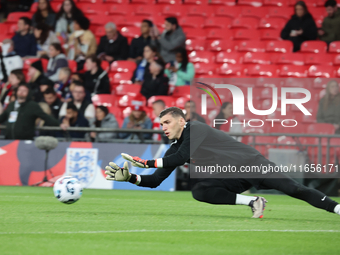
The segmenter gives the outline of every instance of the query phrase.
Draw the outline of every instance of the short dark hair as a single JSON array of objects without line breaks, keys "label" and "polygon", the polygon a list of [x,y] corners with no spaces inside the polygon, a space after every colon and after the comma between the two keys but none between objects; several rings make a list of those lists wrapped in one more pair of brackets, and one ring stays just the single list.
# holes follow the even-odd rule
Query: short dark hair
[{"label": "short dark hair", "polygon": [[78,109],[73,102],[69,102],[67,105],[67,109],[72,109],[74,111],[78,112]]},{"label": "short dark hair", "polygon": [[147,19],[145,19],[141,22],[143,23],[147,23],[149,27],[153,27],[153,22]]},{"label": "short dark hair", "polygon": [[79,25],[81,29],[86,30],[88,30],[90,26],[90,22],[89,19],[84,16],[80,15],[75,15],[77,16],[73,17],[73,21],[75,21]]},{"label": "short dark hair", "polygon": [[108,108],[102,105],[98,106],[97,108],[104,112],[105,116],[109,113],[109,112]]},{"label": "short dark hair", "polygon": [[152,103],[153,105],[158,103],[161,104],[162,104],[162,105],[165,109],[166,105],[165,102],[163,100],[159,99],[157,100]]},{"label": "short dark hair", "polygon": [[161,118],[166,115],[169,114],[173,115],[171,116],[174,117],[183,117],[181,118],[185,119],[185,116],[183,112],[180,108],[176,107],[170,107],[166,109],[161,112],[159,118]]},{"label": "short dark hair", "polygon": [[30,18],[23,16],[19,18],[19,20],[23,20],[25,24],[26,25],[27,25],[31,26],[32,24],[32,22]]},{"label": "short dark hair", "polygon": [[73,84],[76,86],[79,86],[84,87],[83,83],[81,81],[77,80],[74,80],[70,83]]},{"label": "short dark hair", "polygon": [[30,86],[28,84],[24,83],[20,83],[17,88],[18,88],[22,86],[26,87],[29,91],[30,90]]},{"label": "short dark hair", "polygon": [[190,100],[189,99],[186,103],[186,104],[189,103],[193,103],[194,106],[196,106],[196,103],[194,101]]},{"label": "short dark hair", "polygon": [[23,69],[17,69],[13,70],[9,73],[15,75],[20,82],[21,83],[25,83],[25,76],[22,70]]},{"label": "short dark hair", "polygon": [[51,43],[50,46],[51,46],[61,53],[62,53],[62,48],[60,43],[54,42],[56,43]]},{"label": "short dark hair", "polygon": [[337,6],[337,2],[334,0],[327,0],[324,5],[324,7],[333,7],[333,8]]},{"label": "short dark hair", "polygon": [[176,25],[176,28],[178,28],[179,24],[178,25],[178,21],[176,17],[167,17],[165,20],[173,25]]},{"label": "short dark hair", "polygon": [[43,94],[45,95],[50,94],[56,95],[57,94],[53,87],[49,86],[44,92]]},{"label": "short dark hair", "polygon": [[85,58],[87,59],[85,60],[89,59],[94,63],[96,63],[98,68],[100,68],[101,64],[101,60],[98,58],[96,54],[91,54]]}]

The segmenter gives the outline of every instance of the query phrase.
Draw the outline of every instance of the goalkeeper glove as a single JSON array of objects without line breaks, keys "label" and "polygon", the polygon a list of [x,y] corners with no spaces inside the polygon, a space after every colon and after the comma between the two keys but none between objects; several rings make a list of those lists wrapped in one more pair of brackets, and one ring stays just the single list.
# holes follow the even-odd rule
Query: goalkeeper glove
[{"label": "goalkeeper glove", "polygon": [[119,167],[118,165],[113,162],[110,162],[109,165],[111,166],[106,166],[105,169],[106,169],[105,174],[107,174],[106,178],[107,180],[122,181],[129,181],[131,177],[131,173],[129,173],[128,162],[124,162],[124,164],[123,168]]},{"label": "goalkeeper glove", "polygon": [[127,160],[131,162],[133,166],[141,168],[145,168],[154,167],[154,160],[145,160],[141,159],[138,157],[133,157],[125,153],[121,153],[122,157]]}]

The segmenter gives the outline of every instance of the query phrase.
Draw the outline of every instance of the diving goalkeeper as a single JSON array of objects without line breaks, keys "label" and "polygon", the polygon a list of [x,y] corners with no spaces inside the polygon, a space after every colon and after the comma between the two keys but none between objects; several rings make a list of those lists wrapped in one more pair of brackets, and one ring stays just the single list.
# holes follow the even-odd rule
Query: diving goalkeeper
[{"label": "diving goalkeeper", "polygon": [[[158,168],[152,175],[138,175],[130,173],[126,161],[122,169],[112,161],[106,168],[107,180],[124,181],[144,187],[154,188],[161,184],[172,172],[177,167],[187,163],[192,163],[195,165],[224,165],[228,164],[239,168],[246,165],[251,166],[270,165],[275,167],[274,163],[268,160],[255,149],[247,145],[237,141],[227,134],[200,122],[186,122],[182,110],[176,107],[171,107],[164,110],[160,113],[160,123],[165,134],[169,139],[174,141],[163,157],[153,160],[145,160],[122,153],[123,158],[129,161],[135,166],[143,168]],[[251,207],[253,214],[252,218],[262,218],[266,200],[262,197],[247,196],[239,194],[253,187],[260,189],[276,189],[292,197],[303,200],[314,206],[340,215],[340,205],[319,191],[305,186],[301,184],[281,173],[276,173],[275,178],[268,178],[268,175],[264,176],[259,176],[249,175],[245,178],[209,178],[193,179],[195,182],[192,188],[192,194],[193,198],[199,201],[213,204],[244,205]]]}]

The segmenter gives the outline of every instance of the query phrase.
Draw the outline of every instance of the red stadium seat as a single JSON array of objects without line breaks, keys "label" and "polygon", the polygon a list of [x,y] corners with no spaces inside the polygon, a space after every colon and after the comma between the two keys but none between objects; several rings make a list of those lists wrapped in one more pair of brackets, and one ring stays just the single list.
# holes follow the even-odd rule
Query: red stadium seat
[{"label": "red stadium seat", "polygon": [[174,16],[181,17],[186,16],[187,11],[185,7],[184,9],[183,6],[179,5],[167,5],[163,7],[161,12],[163,16]]},{"label": "red stadium seat", "polygon": [[323,53],[315,54],[311,53],[313,54],[306,54],[305,57],[305,64],[308,65],[333,65],[334,56],[333,55],[328,53]]},{"label": "red stadium seat", "polygon": [[271,40],[269,41],[277,40],[281,40],[281,34],[280,36],[281,31],[279,30],[266,29],[261,31],[261,35],[260,39],[263,40],[268,40],[266,41]]},{"label": "red stadium seat", "polygon": [[203,30],[204,34],[205,33],[206,39],[211,40],[216,39],[220,40],[223,39],[230,40],[233,36],[233,32],[229,30],[221,29],[212,29],[208,31],[208,33],[206,33],[206,31]]},{"label": "red stadium seat", "polygon": [[284,77],[294,77],[303,78],[307,77],[307,69],[305,66],[289,65],[283,65],[280,69],[279,76]]},{"label": "red stadium seat", "polygon": [[20,17],[27,17],[31,19],[33,14],[28,12],[13,12],[9,13],[9,14],[7,18],[6,23],[17,23],[17,21],[18,21]]},{"label": "red stadium seat", "polygon": [[[126,4],[121,4],[123,5],[110,5],[109,11],[109,15],[119,16],[134,15],[135,10],[135,6]],[[106,5],[103,6],[107,7]]]},{"label": "red stadium seat", "polygon": [[256,65],[254,66],[250,66],[246,69],[246,73],[250,76],[255,77],[277,77],[277,73],[278,71],[276,66],[274,65]]},{"label": "red stadium seat", "polygon": [[216,62],[219,63],[237,64],[241,64],[243,59],[242,56],[242,54],[237,52],[219,52],[216,56]]},{"label": "red stadium seat", "polygon": [[154,4],[155,2],[155,0],[130,0],[130,4],[148,4],[146,5]]},{"label": "red stadium seat", "polygon": [[113,3],[118,4],[122,5],[120,4],[128,4],[129,2],[129,0],[106,0],[102,2],[111,4]]},{"label": "red stadium seat", "polygon": [[78,3],[77,6],[82,10],[85,15],[89,14],[106,15],[108,13],[108,9],[107,6],[99,4],[85,3]]},{"label": "red stadium seat", "polygon": [[194,6],[198,5],[207,4],[202,1],[198,0],[182,0],[182,3],[186,5],[196,5]]},{"label": "red stadium seat", "polygon": [[157,4],[163,4],[161,5],[168,4],[175,5],[179,4],[180,0],[157,0],[156,3]]},{"label": "red stadium seat", "polygon": [[144,96],[139,95],[135,97],[133,96],[125,95],[119,99],[118,102],[118,106],[122,107],[135,106],[133,105],[145,106],[146,104],[146,100]]},{"label": "red stadium seat", "polygon": [[333,65],[338,65],[336,66],[340,65],[340,55],[336,55],[334,58],[333,63]]},{"label": "red stadium seat", "polygon": [[219,67],[217,71],[218,74],[231,77],[238,77],[243,76],[244,68],[245,67],[241,64],[229,64],[225,63]]},{"label": "red stadium seat", "polygon": [[282,29],[285,25],[286,21],[285,21],[281,18],[263,18],[259,21],[258,28],[261,29],[269,29],[282,30]]},{"label": "red stadium seat", "polygon": [[238,17],[233,20],[230,26],[231,29],[240,29],[238,28],[247,29],[253,29],[257,28],[258,23],[258,19],[254,18],[246,17]]},{"label": "red stadium seat", "polygon": [[116,61],[112,62],[111,66],[110,67],[110,72],[127,73],[125,72],[132,73],[136,68],[136,63],[132,61],[118,60],[120,61]]},{"label": "red stadium seat", "polygon": [[190,97],[190,90],[192,87],[188,85],[184,85],[186,86],[176,86],[173,92],[172,96],[175,97],[180,97],[189,95]]},{"label": "red stadium seat", "polygon": [[[316,0],[306,0],[305,2],[307,6],[307,7],[312,8],[310,7],[315,7],[316,5]],[[289,0],[287,1],[289,6],[295,6],[295,5],[297,1],[295,0]]]},{"label": "red stadium seat", "polygon": [[162,6],[158,5],[139,5],[135,7],[135,15],[138,16],[142,16],[147,17],[152,16],[157,13],[157,14],[161,12]]},{"label": "red stadium seat", "polygon": [[33,14],[37,11],[38,7],[38,2],[34,2],[31,6],[29,13],[30,12]]},{"label": "red stadium seat", "polygon": [[200,51],[205,50],[206,45],[206,41],[201,39],[187,39],[185,43],[186,43],[186,49],[189,51]]},{"label": "red stadium seat", "polygon": [[105,27],[103,26],[99,27],[97,27],[94,34],[95,34],[95,36],[101,37],[105,35],[106,35]]},{"label": "red stadium seat", "polygon": [[231,41],[226,39],[227,40],[207,40],[206,42],[207,46],[207,50],[214,51],[225,51],[227,52],[234,51],[235,47],[235,42]]},{"label": "red stadium seat", "polygon": [[246,64],[259,64],[270,65],[271,63],[271,58],[270,53],[256,52],[248,52],[244,55],[243,59],[243,63]]},{"label": "red stadium seat", "polygon": [[236,40],[258,40],[259,37],[260,39],[260,32],[259,30],[247,29],[239,29],[235,30],[233,39]]},{"label": "red stadium seat", "polygon": [[271,41],[267,43],[266,47],[266,51],[269,52],[280,52],[285,53],[294,51],[293,50],[293,44],[292,42],[287,40],[282,40],[284,41]]},{"label": "red stadium seat", "polygon": [[332,53],[340,53],[340,41],[333,41],[335,42],[331,42],[329,46],[329,52]]},{"label": "red stadium seat", "polygon": [[259,8],[255,7],[243,7],[242,9],[241,16],[244,17],[250,17],[260,19],[266,16],[267,16],[268,10],[268,9],[263,7]]},{"label": "red stadium seat", "polygon": [[335,72],[334,68],[328,65],[312,65],[308,70],[308,76],[311,77],[321,77],[330,78],[335,77]]},{"label": "red stadium seat", "polygon": [[302,43],[300,51],[304,53],[326,53],[327,51],[327,43],[322,41],[306,41]]},{"label": "red stadium seat", "polygon": [[217,7],[215,10],[215,16],[220,17],[227,17],[234,18],[238,17],[241,13],[242,11],[242,7],[240,6],[229,7],[227,6],[220,6],[222,7]]},{"label": "red stadium seat", "polygon": [[91,26],[95,25],[96,26],[103,26],[107,23],[113,20],[112,19],[112,18],[108,16],[104,15],[96,14],[92,15],[87,15],[88,19],[90,20]]},{"label": "red stadium seat", "polygon": [[132,40],[132,39],[137,38],[139,37],[141,33],[141,29],[138,27],[122,27],[120,31],[123,36],[127,37],[127,38],[129,42],[130,44]]},{"label": "red stadium seat", "polygon": [[183,17],[178,20],[179,23],[181,27],[185,29],[188,28],[193,28],[198,29],[202,28],[202,24],[204,23],[204,18],[202,17],[196,16],[198,17],[192,16],[194,17],[188,16],[187,17]]},{"label": "red stadium seat", "polygon": [[303,54],[299,53],[280,53],[275,59],[275,64],[284,65],[304,65],[304,59],[305,59]]},{"label": "red stadium seat", "polygon": [[57,13],[58,13],[62,5],[62,2],[58,2],[52,1],[51,4],[52,9]]},{"label": "red stadium seat", "polygon": [[208,3],[211,5],[224,5],[231,6],[235,6],[236,2],[233,0],[210,0]]},{"label": "red stadium seat", "polygon": [[109,73],[109,77],[110,83],[111,85],[128,84],[132,84],[131,77],[132,79],[132,74],[130,73]]},{"label": "red stadium seat", "polygon": [[194,65],[195,69],[195,73],[196,77],[200,75],[208,75],[210,76],[214,74],[215,70],[216,69],[214,65],[205,63],[195,63]]},{"label": "red stadium seat", "polygon": [[227,17],[209,17],[211,18],[206,18],[204,23],[203,28],[207,29],[209,28],[224,29],[228,28],[228,27],[231,23],[232,19]]},{"label": "red stadium seat", "polygon": [[205,31],[202,29],[200,29],[188,28],[184,30],[185,35],[186,33],[186,38],[189,39],[198,39],[205,40],[207,36],[206,31]]},{"label": "red stadium seat", "polygon": [[251,6],[258,7],[262,6],[262,0],[240,0],[236,3],[239,5]]},{"label": "red stadium seat", "polygon": [[236,45],[236,50],[240,52],[265,52],[266,43],[262,41],[254,40],[250,40],[248,41],[243,41],[239,42],[237,46]]},{"label": "red stadium seat", "polygon": [[106,71],[108,72],[110,68],[110,63],[108,61],[104,60],[102,60],[101,63],[101,68]]},{"label": "red stadium seat", "polygon": [[333,124],[323,123],[315,123],[317,124],[312,124],[308,125],[307,132],[309,134],[323,134],[327,135],[328,134],[330,135],[335,133],[335,129]]},{"label": "red stadium seat", "polygon": [[141,27],[142,20],[141,17],[135,16],[126,16],[128,17],[123,17],[119,18],[116,22],[116,25],[120,27],[128,26],[135,27]]},{"label": "red stadium seat", "polygon": [[207,51],[194,51],[189,54],[189,61],[193,63],[199,63],[197,62],[204,63],[213,63],[215,60],[215,54],[213,52]]},{"label": "red stadium seat", "polygon": [[174,97],[170,96],[153,96],[149,98],[147,102],[147,105],[150,106],[152,105],[152,103],[158,100],[163,100],[165,103],[167,108],[170,107],[175,106],[175,101],[176,99]]},{"label": "red stadium seat", "polygon": [[272,7],[274,8],[270,8],[268,13],[268,17],[277,18],[282,18],[286,20],[290,19],[291,17],[294,13],[294,9],[290,7]]},{"label": "red stadium seat", "polygon": [[129,85],[121,84],[122,85],[118,85],[115,89],[115,94],[119,96],[127,95],[132,96],[138,96],[136,95],[140,94],[141,89],[141,85],[137,84],[133,84]]},{"label": "red stadium seat", "polygon": [[195,5],[188,7],[187,17],[188,16],[197,16],[208,17],[213,15],[214,10],[212,6],[200,5]]},{"label": "red stadium seat", "polygon": [[175,106],[180,107],[178,108],[184,109],[185,105],[190,99],[190,95],[186,95],[188,96],[184,96],[182,97],[176,98],[175,102]]},{"label": "red stadium seat", "polygon": [[109,94],[99,94],[92,96],[92,102],[95,106],[99,106],[102,105],[108,107],[114,106],[115,105],[117,100],[117,96]]},{"label": "red stadium seat", "polygon": [[68,65],[71,70],[72,73],[76,73],[77,71],[77,62],[73,60],[68,60]]},{"label": "red stadium seat", "polygon": [[288,3],[284,0],[263,0],[263,6],[277,6],[282,8],[282,6],[286,6],[287,4]]}]

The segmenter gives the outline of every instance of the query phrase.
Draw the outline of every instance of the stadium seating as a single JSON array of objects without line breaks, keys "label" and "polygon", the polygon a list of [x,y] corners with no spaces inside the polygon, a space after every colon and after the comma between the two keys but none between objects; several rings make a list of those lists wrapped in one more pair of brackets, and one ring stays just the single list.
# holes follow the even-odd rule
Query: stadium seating
[{"label": "stadium seating", "polygon": [[200,51],[205,50],[206,46],[206,40],[198,39],[187,39],[185,43],[186,43],[186,49],[189,51]]},{"label": "stadium seating", "polygon": [[256,40],[248,40],[244,41],[240,41],[235,48],[239,52],[265,52],[266,44],[265,42]]},{"label": "stadium seating", "polygon": [[300,51],[303,53],[326,53],[327,51],[327,45],[325,42],[321,41],[306,41],[302,43]]},{"label": "stadium seating", "polygon": [[334,56],[330,54],[326,53],[312,54],[314,53],[305,55],[305,61],[304,61],[306,65],[333,65],[334,60]]},{"label": "stadium seating", "polygon": [[176,99],[174,97],[170,96],[153,96],[149,98],[147,102],[147,105],[150,106],[152,105],[152,103],[158,100],[163,100],[165,102],[166,106],[166,107],[170,107],[175,106],[175,101]]},{"label": "stadium seating", "polygon": [[115,89],[115,94],[119,96],[127,95],[132,96],[136,96],[140,93],[141,89],[141,85],[137,84],[126,85],[122,84],[120,85],[118,85]]},{"label": "stadium seating", "polygon": [[267,43],[266,47],[266,51],[269,52],[280,52],[285,53],[292,52],[293,50],[293,43],[290,41],[285,40],[283,41],[271,41]]},{"label": "stadium seating", "polygon": [[280,53],[275,59],[275,63],[281,65],[304,65],[305,58],[303,54],[297,53]]},{"label": "stadium seating", "polygon": [[243,62],[242,59],[243,54],[242,53],[234,52],[219,52],[216,56],[216,62],[219,63],[224,63],[235,64]]},{"label": "stadium seating", "polygon": [[335,71],[333,67],[326,65],[312,65],[308,70],[308,77],[323,77],[327,78],[334,77],[334,71]]},{"label": "stadium seating", "polygon": [[271,58],[270,54],[259,52],[248,52],[244,55],[243,59],[243,63],[248,64],[264,64],[268,65],[271,64]]},{"label": "stadium seating", "polygon": [[132,61],[117,60],[119,61],[114,61],[110,66],[110,71],[113,72],[123,73],[127,72],[131,73],[132,72],[136,69],[136,63]]}]

